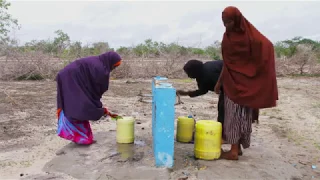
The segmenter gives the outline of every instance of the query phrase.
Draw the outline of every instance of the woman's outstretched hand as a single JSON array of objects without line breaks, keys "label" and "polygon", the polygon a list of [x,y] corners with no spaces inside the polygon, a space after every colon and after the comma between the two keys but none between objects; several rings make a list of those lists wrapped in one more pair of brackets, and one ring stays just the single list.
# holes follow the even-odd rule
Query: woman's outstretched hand
[{"label": "woman's outstretched hand", "polygon": [[113,118],[117,118],[118,116],[118,114],[113,113],[109,113],[108,115]]},{"label": "woman's outstretched hand", "polygon": [[118,117],[118,114],[112,113],[107,110],[107,108],[104,108],[104,114],[105,116],[109,116],[113,118],[114,118]]}]

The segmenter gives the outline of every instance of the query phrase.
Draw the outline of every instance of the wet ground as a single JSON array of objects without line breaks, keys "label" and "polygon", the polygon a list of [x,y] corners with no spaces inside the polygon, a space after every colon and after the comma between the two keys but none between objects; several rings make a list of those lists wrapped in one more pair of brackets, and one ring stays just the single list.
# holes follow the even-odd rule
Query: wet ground
[{"label": "wet ground", "polygon": [[[103,98],[103,103],[110,109],[122,115],[134,116],[136,120],[135,129],[135,144],[117,144],[115,138],[116,122],[106,119],[91,123],[97,143],[90,146],[77,146],[56,136],[55,101],[55,83],[50,81],[34,82],[0,82],[0,179],[118,179],[180,179],[263,179],[320,179],[320,121],[320,101],[319,78],[281,78],[279,81],[280,99],[278,107],[261,111],[260,124],[254,124],[251,148],[244,150],[244,154],[238,162],[221,160],[211,161],[195,160],[193,156],[193,144],[175,143],[175,166],[171,169],[154,167],[152,152],[151,121],[151,105],[148,101],[148,96],[141,101],[139,94],[150,94],[151,81],[139,80],[133,81],[119,80],[111,81],[111,88]],[[217,95],[210,93],[204,96],[193,99],[186,97],[180,99],[185,103],[176,106],[176,116],[187,115],[191,112],[195,115],[197,120],[204,119],[217,119]],[[176,88],[191,89],[195,87],[195,83],[188,80],[172,80]],[[230,148],[225,144],[224,149]]]}]

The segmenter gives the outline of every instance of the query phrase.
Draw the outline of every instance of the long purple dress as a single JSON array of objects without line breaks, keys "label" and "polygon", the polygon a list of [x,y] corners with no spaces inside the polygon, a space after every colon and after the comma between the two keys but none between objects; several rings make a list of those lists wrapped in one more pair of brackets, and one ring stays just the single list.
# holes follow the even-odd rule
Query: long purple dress
[{"label": "long purple dress", "polygon": [[108,91],[110,73],[113,67],[121,61],[121,57],[115,52],[110,51],[110,52],[105,53],[98,56],[93,56],[79,59],[71,63],[59,72],[56,78],[57,84],[57,103],[58,125],[57,134],[61,137],[79,144],[91,144],[93,141],[92,131],[90,125],[89,120],[99,120],[104,114],[104,109],[100,100],[104,92]]}]

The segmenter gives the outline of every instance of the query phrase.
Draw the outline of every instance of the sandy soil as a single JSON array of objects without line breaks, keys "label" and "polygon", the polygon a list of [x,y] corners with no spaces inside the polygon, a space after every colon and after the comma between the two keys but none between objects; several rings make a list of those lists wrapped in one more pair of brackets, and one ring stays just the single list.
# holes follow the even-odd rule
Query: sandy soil
[{"label": "sandy soil", "polygon": [[[79,147],[56,136],[55,100],[55,82],[50,81],[32,82],[0,82],[0,179],[156,179],[208,179],[289,179],[293,180],[302,179],[320,179],[320,88],[320,78],[280,78],[278,82],[280,93],[280,99],[276,108],[261,110],[260,124],[254,124],[254,129],[252,137],[252,146],[244,151],[244,155],[236,162],[222,160],[212,161],[194,160],[193,155],[193,144],[175,143],[175,166],[171,169],[155,168],[152,155],[151,136],[151,104],[140,102],[138,95],[141,89],[144,93],[150,92],[152,82],[143,80],[130,81],[122,80],[115,80],[111,82],[111,88],[103,98],[104,104],[112,110],[121,114],[134,116],[136,120],[136,142],[132,145],[116,145],[115,140],[115,122],[107,119],[92,123],[97,143],[89,147]],[[217,95],[209,92],[207,95],[193,99],[186,97],[181,98],[184,103],[176,106],[176,116],[188,115],[190,111],[195,114],[197,119],[217,119]],[[176,88],[191,89],[195,87],[195,83],[188,80],[172,80]]]}]

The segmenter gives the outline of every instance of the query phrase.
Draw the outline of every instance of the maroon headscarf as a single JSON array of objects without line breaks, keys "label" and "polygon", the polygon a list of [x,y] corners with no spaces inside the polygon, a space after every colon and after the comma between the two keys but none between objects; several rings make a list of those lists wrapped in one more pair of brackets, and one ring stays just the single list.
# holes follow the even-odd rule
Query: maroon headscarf
[{"label": "maroon headscarf", "polygon": [[57,102],[58,110],[60,109],[64,111],[65,115],[69,118],[73,120],[99,120],[103,116],[104,112],[100,99],[102,98],[103,93],[107,91],[109,86],[109,77],[114,65],[119,63],[121,59],[120,55],[115,52],[110,51],[110,52],[105,53],[98,56],[93,56],[79,59],[71,63],[59,72],[56,78],[57,82]]},{"label": "maroon headscarf", "polygon": [[224,63],[224,67],[222,77],[223,88],[226,95],[235,103],[257,109],[262,108],[267,108],[276,106],[276,100],[278,100],[278,92],[275,68],[275,60],[273,44],[254,27],[242,14],[236,7],[231,6],[224,9],[222,15],[223,17],[234,21],[234,25],[233,29],[229,30],[224,33],[222,44],[222,54]]}]

